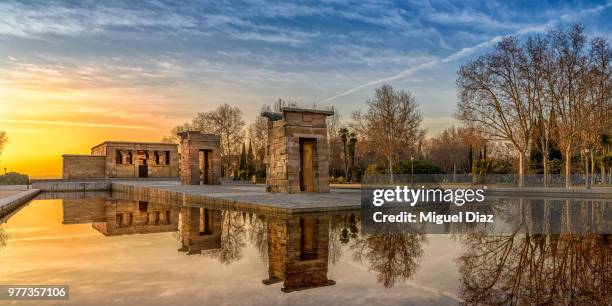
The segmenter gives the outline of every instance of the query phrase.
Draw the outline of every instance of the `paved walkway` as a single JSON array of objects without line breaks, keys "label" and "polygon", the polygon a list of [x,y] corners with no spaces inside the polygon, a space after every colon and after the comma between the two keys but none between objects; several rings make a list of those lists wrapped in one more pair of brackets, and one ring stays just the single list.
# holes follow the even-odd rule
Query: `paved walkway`
[{"label": "paved walkway", "polygon": [[112,184],[146,187],[152,190],[159,190],[182,193],[192,197],[210,199],[223,204],[234,206],[265,208],[294,213],[299,212],[328,211],[355,210],[360,208],[360,190],[340,189],[333,190],[328,193],[304,193],[296,194],[274,193],[265,192],[265,185],[181,185],[177,182],[129,181],[131,182],[120,181]]},{"label": "paved walkway", "polygon": [[27,185],[0,185],[0,199],[3,198],[11,196],[27,190]]},{"label": "paved walkway", "polygon": [[[30,190],[0,190],[4,195],[0,197],[0,223],[2,222],[5,216],[10,214],[13,211],[33,198],[41,192],[37,189],[28,189]],[[12,191],[12,193],[8,192]]]}]

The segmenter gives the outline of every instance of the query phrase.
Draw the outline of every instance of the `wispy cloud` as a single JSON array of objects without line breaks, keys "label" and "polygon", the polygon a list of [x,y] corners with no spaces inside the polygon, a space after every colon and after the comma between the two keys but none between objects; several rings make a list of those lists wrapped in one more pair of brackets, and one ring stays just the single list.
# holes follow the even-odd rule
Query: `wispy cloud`
[{"label": "wispy cloud", "polygon": [[193,29],[196,25],[194,19],[189,16],[179,15],[170,12],[158,11],[144,7],[136,9],[124,7],[108,7],[104,6],[88,7],[71,7],[63,6],[58,3],[54,5],[28,5],[17,2],[11,1],[0,3],[0,35],[9,35],[23,37],[36,37],[43,34],[68,35],[87,34],[99,33],[110,28],[118,27],[131,28],[152,28],[157,27],[163,30]]},{"label": "wispy cloud", "polygon": [[[409,68],[389,77],[381,78],[367,82],[328,98],[322,100],[317,103],[328,103],[339,98],[356,92],[364,88],[383,83],[405,78],[412,75],[416,72],[422,69],[431,67],[439,64],[451,62],[467,57],[482,49],[490,47],[502,39],[504,35],[496,35],[488,40],[472,46],[463,48],[443,58],[429,60]],[[543,32],[550,28],[559,22],[559,20],[551,20],[543,24],[532,25],[522,28],[508,35],[517,36]],[[562,21],[572,21],[592,14],[596,14],[604,10],[612,5],[612,3],[597,6],[597,7],[579,11],[572,14],[566,14],[561,17]]]},{"label": "wispy cloud", "polygon": [[81,122],[75,121],[49,120],[34,120],[12,119],[0,119],[0,122],[10,123],[25,124],[47,125],[66,126],[80,127],[103,128],[131,129],[150,130],[154,130],[157,128],[153,126],[133,125],[110,124],[104,123]]}]

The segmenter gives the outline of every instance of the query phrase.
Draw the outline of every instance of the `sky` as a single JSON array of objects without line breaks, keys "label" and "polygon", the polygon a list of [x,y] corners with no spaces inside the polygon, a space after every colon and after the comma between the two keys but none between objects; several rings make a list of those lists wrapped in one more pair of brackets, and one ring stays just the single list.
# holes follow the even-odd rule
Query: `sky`
[{"label": "sky", "polygon": [[246,122],[252,122],[263,104],[270,104],[281,98],[307,105],[335,106],[345,120],[356,110],[364,109],[375,88],[385,83],[413,93],[424,117],[423,126],[431,136],[457,123],[453,117],[457,104],[456,71],[464,64],[489,51],[502,36],[512,35],[522,38],[543,33],[554,27],[565,27],[577,22],[582,23],[588,36],[612,37],[612,2],[598,1],[555,2],[537,1],[341,1],[332,0],[296,2],[280,1],[50,1],[0,1],[0,130],[7,131],[10,141],[0,158],[0,169],[27,173],[34,177],[61,176],[61,154],[88,154],[91,147],[106,140],[159,141],[174,126],[190,120],[198,112],[209,111],[225,103],[242,108]]}]

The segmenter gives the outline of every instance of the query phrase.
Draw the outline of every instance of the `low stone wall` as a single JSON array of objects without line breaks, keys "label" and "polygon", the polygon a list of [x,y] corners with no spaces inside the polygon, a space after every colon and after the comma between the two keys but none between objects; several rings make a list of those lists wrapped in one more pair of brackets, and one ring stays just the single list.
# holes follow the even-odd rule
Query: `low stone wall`
[{"label": "low stone wall", "polygon": [[111,181],[107,180],[70,181],[58,179],[56,180],[36,180],[32,182],[32,188],[41,190],[42,191],[74,191],[78,192],[89,191],[102,191],[111,190]]},{"label": "low stone wall", "polygon": [[65,179],[78,179],[101,178],[105,178],[105,168],[106,158],[105,156],[85,155],[75,155],[70,154],[62,156],[63,160],[62,177]]},{"label": "low stone wall", "polygon": [[4,217],[9,214],[16,209],[33,198],[41,192],[37,189],[29,189],[31,190],[24,191],[20,193],[0,199],[0,221]]},{"label": "low stone wall", "polygon": [[176,192],[172,191],[144,186],[131,185],[127,184],[113,183],[111,188],[113,192],[122,193],[126,198],[135,199],[146,201],[162,203],[182,203],[184,196],[184,194],[180,192]]},{"label": "low stone wall", "polygon": [[608,199],[612,200],[612,189],[605,188],[597,189],[559,188],[529,187],[524,187],[520,188],[488,188],[484,195],[490,196],[503,197],[529,197],[544,198],[549,197],[554,198],[583,199],[581,198],[594,199]]},{"label": "low stone wall", "polygon": [[174,191],[154,186],[123,184],[119,182],[112,182],[112,190],[113,194],[118,193],[117,196],[144,201],[168,203],[167,202],[182,204],[185,203],[196,205],[206,205],[211,209],[229,209],[240,210],[245,212],[260,213],[265,213],[271,215],[283,215],[298,212],[294,209],[290,208],[273,207],[268,205],[209,196],[180,191]]}]

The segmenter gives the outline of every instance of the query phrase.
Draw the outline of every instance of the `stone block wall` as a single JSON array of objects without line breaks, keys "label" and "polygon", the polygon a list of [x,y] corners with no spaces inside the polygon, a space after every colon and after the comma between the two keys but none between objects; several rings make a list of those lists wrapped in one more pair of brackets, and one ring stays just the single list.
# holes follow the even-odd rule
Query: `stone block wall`
[{"label": "stone block wall", "polygon": [[[109,178],[127,178],[139,176],[139,170],[138,166],[146,162],[147,166],[147,177],[160,178],[174,178],[179,176],[179,163],[178,148],[177,144],[163,143],[113,142],[106,142],[91,149],[92,155],[103,155],[106,157],[105,164],[105,176]],[[168,164],[165,162],[166,152],[168,152],[169,158]],[[156,152],[160,156],[158,161],[155,156]],[[119,158],[122,163],[117,163]],[[128,157],[131,153],[131,159]],[[120,158],[117,157],[120,153]]]},{"label": "stone block wall", "polygon": [[302,191],[300,184],[301,167],[300,142],[304,140],[310,140],[315,142],[313,160],[314,192],[329,192],[329,167],[326,122],[326,117],[334,113],[330,111],[310,110],[288,108],[284,108],[282,114],[266,113],[261,114],[270,119],[268,123],[268,132],[267,176],[266,177],[267,191],[272,192],[298,193]]},{"label": "stone block wall", "polygon": [[139,165],[147,164],[147,177],[160,178],[174,178],[178,177],[179,169],[178,164],[179,160],[178,153],[178,145],[168,143],[124,142],[114,141],[112,142],[105,142],[92,148],[91,155],[63,155],[63,179],[70,179],[115,178],[126,178],[139,177]]},{"label": "stone block wall", "polygon": [[220,144],[220,135],[204,134],[198,131],[190,131],[188,132],[179,133],[181,153],[180,170],[180,174],[181,184],[188,185],[199,185],[204,180],[201,176],[204,169],[200,159],[200,152],[207,149],[211,154],[209,162],[208,184],[221,184],[221,167]]},{"label": "stone block wall", "polygon": [[[288,165],[289,159],[287,155],[287,150],[288,140],[286,136],[286,131],[285,127],[286,123],[283,119],[279,121],[268,121],[268,127],[269,131],[268,136],[268,151],[266,177],[267,190],[271,192],[289,192],[288,173]],[[299,192],[299,184],[297,190],[294,188],[293,192]]]},{"label": "stone block wall", "polygon": [[63,155],[62,175],[63,179],[80,179],[85,178],[89,179],[96,178],[105,178],[105,156],[81,155]]}]

